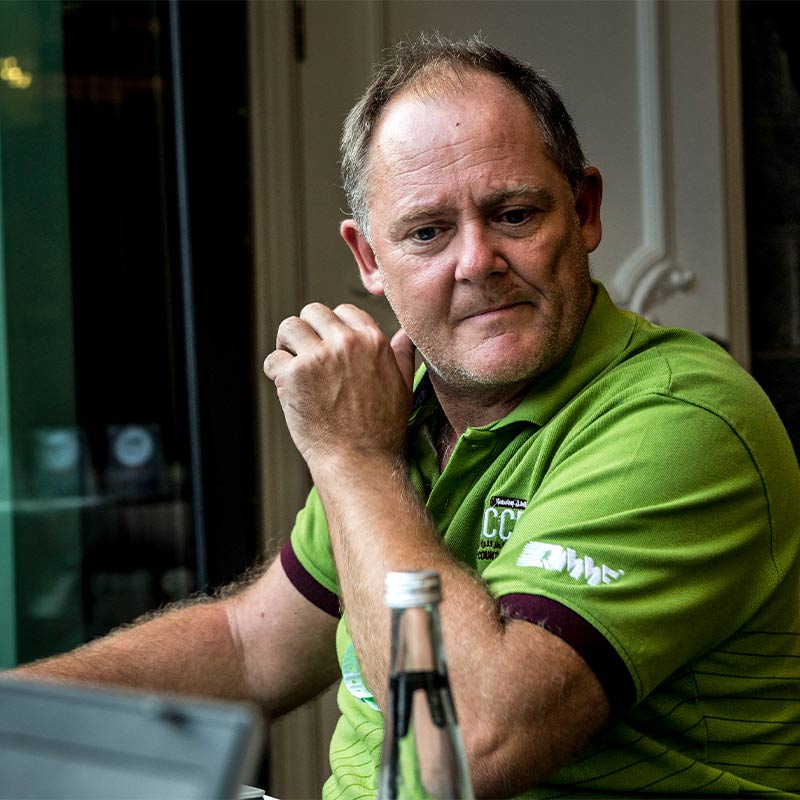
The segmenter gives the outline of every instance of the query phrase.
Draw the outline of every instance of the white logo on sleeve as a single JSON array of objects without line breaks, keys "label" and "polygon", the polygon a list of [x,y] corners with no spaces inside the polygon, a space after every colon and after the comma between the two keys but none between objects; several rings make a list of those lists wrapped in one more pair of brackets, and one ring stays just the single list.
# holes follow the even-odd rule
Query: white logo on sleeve
[{"label": "white logo on sleeve", "polygon": [[592,586],[612,583],[625,574],[623,570],[616,570],[604,564],[597,565],[591,557],[586,555],[579,557],[573,548],[565,548],[559,545],[535,541],[531,541],[525,545],[517,561],[517,566],[536,568],[556,572],[567,572],[574,580],[584,582]]}]

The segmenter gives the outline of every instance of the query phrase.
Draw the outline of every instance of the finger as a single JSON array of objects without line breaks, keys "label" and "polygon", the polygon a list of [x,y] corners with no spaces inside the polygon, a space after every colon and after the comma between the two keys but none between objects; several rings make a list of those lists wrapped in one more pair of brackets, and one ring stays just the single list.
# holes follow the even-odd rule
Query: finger
[{"label": "finger", "polygon": [[300,319],[312,328],[320,338],[325,339],[342,331],[343,327],[348,327],[336,313],[329,307],[321,303],[315,302],[307,305],[300,311]]},{"label": "finger", "polygon": [[263,365],[263,370],[265,374],[270,380],[275,381],[284,370],[289,363],[293,360],[294,356],[290,353],[284,350],[276,350],[267,356]]},{"label": "finger", "polygon": [[350,327],[354,329],[373,330],[380,328],[374,318],[367,312],[352,304],[345,303],[337,306],[334,310],[334,314],[341,320]]},{"label": "finger", "polygon": [[401,373],[409,390],[413,389],[413,383],[415,368],[415,357],[416,349],[413,343],[401,327],[393,336],[390,343],[395,355],[396,360]]},{"label": "finger", "polygon": [[294,316],[283,320],[279,326],[276,336],[276,350],[284,350],[293,355],[297,355],[301,350],[310,348],[319,343],[320,337],[316,330],[305,320]]}]

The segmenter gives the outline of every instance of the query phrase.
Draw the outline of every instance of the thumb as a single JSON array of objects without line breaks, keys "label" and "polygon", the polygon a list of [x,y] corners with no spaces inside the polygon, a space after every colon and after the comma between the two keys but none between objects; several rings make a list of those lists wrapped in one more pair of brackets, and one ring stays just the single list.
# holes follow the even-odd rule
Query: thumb
[{"label": "thumb", "polygon": [[415,367],[415,356],[416,348],[403,329],[401,328],[392,337],[390,343],[395,355],[397,364],[409,390],[413,389],[413,382]]}]

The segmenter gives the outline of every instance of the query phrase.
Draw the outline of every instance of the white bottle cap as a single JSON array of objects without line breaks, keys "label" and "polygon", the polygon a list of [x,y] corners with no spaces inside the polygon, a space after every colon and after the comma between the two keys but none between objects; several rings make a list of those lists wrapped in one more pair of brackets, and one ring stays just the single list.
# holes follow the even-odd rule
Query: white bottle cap
[{"label": "white bottle cap", "polygon": [[440,576],[435,570],[421,570],[419,571],[397,572],[388,572],[385,579],[385,603],[390,608],[403,608],[420,607],[432,603],[438,603],[441,599]]}]

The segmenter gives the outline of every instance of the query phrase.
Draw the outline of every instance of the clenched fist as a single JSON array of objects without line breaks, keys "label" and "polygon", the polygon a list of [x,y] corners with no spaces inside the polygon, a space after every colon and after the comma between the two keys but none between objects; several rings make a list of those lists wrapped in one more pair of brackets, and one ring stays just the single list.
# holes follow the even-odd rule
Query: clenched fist
[{"label": "clenched fist", "polygon": [[402,330],[389,341],[369,314],[350,304],[339,305],[333,310],[320,303],[312,303],[303,308],[299,316],[287,318],[279,325],[275,350],[264,361],[264,373],[274,382],[291,436],[313,474],[325,466],[335,469],[345,464],[348,458],[374,454],[396,457],[402,454],[407,420],[412,404],[411,388],[414,368],[414,346]]}]

